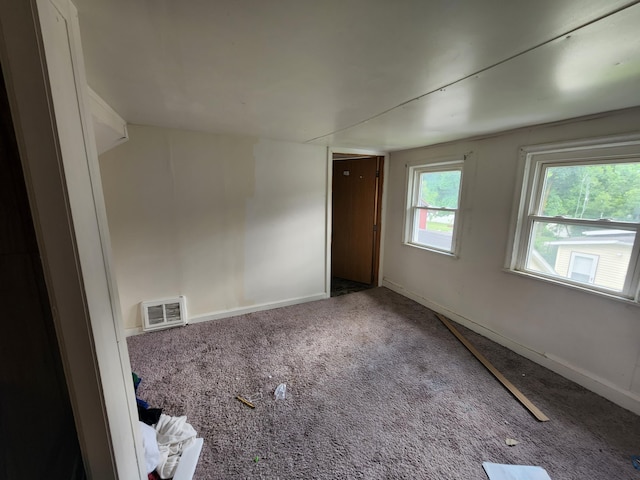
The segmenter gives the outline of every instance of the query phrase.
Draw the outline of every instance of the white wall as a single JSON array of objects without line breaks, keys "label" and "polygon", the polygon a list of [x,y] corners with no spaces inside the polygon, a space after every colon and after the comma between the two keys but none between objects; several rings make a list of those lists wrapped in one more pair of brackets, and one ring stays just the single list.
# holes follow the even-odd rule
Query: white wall
[{"label": "white wall", "polygon": [[[503,268],[508,247],[509,229],[514,200],[520,146],[566,140],[625,133],[640,124],[640,111],[636,109],[601,118],[552,126],[524,129],[481,140],[456,142],[451,144],[392,153],[386,186],[388,190],[385,257],[383,284],[443,313],[481,333],[554,370],[640,414],[640,307],[505,272]],[[461,247],[458,259],[402,245],[406,174],[406,166],[439,157],[468,153],[474,152],[465,165],[463,189]]]},{"label": "white wall", "polygon": [[217,135],[130,125],[128,142],[102,155],[100,161],[116,273],[125,324],[129,329],[141,326],[139,302],[185,294],[190,320],[204,319],[325,297],[326,181],[326,149],[322,147],[271,141],[252,137]]}]

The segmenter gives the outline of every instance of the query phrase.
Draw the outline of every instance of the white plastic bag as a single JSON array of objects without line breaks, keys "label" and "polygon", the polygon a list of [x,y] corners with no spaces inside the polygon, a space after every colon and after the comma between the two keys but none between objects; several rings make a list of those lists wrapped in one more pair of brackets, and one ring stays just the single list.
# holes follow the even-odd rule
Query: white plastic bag
[{"label": "white plastic bag", "polygon": [[275,399],[278,400],[284,400],[286,396],[286,384],[282,383],[276,388],[276,389],[274,393]]}]

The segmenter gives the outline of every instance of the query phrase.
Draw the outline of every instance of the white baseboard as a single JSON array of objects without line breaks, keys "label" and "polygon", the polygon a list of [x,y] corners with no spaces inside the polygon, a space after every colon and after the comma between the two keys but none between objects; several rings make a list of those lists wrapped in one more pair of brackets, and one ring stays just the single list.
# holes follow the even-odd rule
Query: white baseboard
[{"label": "white baseboard", "polygon": [[261,311],[310,302],[330,298],[326,292],[304,297],[299,297],[271,303],[266,303],[254,305],[246,307],[241,307],[197,316],[189,319],[187,323],[197,323],[231,317]]},{"label": "white baseboard", "polygon": [[640,415],[640,396],[632,392],[625,390],[601,377],[571,364],[565,360],[552,354],[537,351],[510,339],[448,309],[413,292],[406,289],[402,286],[384,278],[383,286],[453,320],[454,321],[536,363],[543,366],[634,413]]},{"label": "white baseboard", "polygon": [[[293,305],[305,303],[329,298],[330,295],[326,293],[320,293],[314,295],[294,298],[276,302],[259,304],[246,307],[242,307],[200,315],[188,319],[187,324],[204,322],[214,320],[267,310]],[[125,328],[125,334],[127,337],[144,333],[141,327]]]},{"label": "white baseboard", "polygon": [[128,337],[138,335],[142,333],[143,333],[143,331],[141,327],[135,327],[131,328],[126,328],[125,331],[125,336]]}]

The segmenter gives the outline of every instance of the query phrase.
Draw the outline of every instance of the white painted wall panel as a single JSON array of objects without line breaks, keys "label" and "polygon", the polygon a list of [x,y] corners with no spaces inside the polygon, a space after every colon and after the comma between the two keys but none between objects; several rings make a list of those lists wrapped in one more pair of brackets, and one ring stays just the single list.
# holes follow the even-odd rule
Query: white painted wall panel
[{"label": "white painted wall panel", "polygon": [[[458,142],[444,145],[392,153],[387,181],[388,196],[384,271],[386,284],[443,311],[454,314],[482,333],[492,335],[510,346],[520,346],[529,356],[578,380],[621,404],[640,412],[640,397],[631,394],[636,363],[640,350],[640,307],[504,272],[517,174],[519,146],[623,133],[640,124],[640,111],[623,112],[603,118],[560,125],[523,129],[483,140]],[[463,154],[470,151],[474,153],[465,166],[460,257],[456,259],[403,245],[401,239],[405,193],[405,165],[443,156]]]},{"label": "white painted wall panel", "polygon": [[158,131],[135,128],[135,140],[102,156],[109,161],[101,160],[101,173],[109,224],[114,226],[111,235],[114,263],[125,327],[142,326],[138,301],[172,297],[180,293],[178,261],[175,255],[177,248],[177,234],[175,230],[172,169],[169,154],[169,140]]},{"label": "white painted wall panel", "polygon": [[181,131],[168,131],[169,145],[174,187],[172,202],[175,215],[175,231],[178,241],[173,255],[177,263],[180,293],[187,296],[189,317],[200,315],[247,305],[244,290],[244,245],[248,240],[245,233],[245,212],[247,200],[253,195],[255,160],[253,156],[253,147],[257,140],[249,137],[235,137],[213,136]]},{"label": "white painted wall panel", "polygon": [[324,279],[319,273],[324,272],[326,231],[326,150],[311,146],[261,140],[255,147],[255,194],[247,203],[246,232],[251,241],[245,242],[245,291],[251,302],[259,304],[270,302],[284,294],[288,300],[325,292]]},{"label": "white painted wall panel", "polygon": [[118,284],[126,328],[140,327],[139,302],[181,294],[186,296],[189,318],[201,317],[324,294],[325,265],[324,261],[326,182],[326,150],[322,147],[261,140],[254,137],[217,135],[130,125],[128,142],[104,154],[100,160]]}]

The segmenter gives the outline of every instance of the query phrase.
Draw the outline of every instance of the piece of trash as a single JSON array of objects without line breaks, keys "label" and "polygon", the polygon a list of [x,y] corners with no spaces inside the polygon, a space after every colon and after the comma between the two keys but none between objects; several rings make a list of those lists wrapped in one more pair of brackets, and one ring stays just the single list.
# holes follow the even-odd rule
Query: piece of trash
[{"label": "piece of trash", "polygon": [[505,443],[509,446],[514,446],[520,443],[520,442],[514,439],[510,438],[506,438]]},{"label": "piece of trash", "polygon": [[255,405],[254,405],[249,401],[241,396],[237,395],[239,396],[236,396],[236,399],[253,409],[255,408]]},{"label": "piece of trash", "polygon": [[536,466],[510,465],[490,463],[491,462],[483,462],[482,465],[486,473],[490,480],[508,480],[512,479],[529,480],[551,480],[547,472],[542,467]]},{"label": "piece of trash", "polygon": [[262,392],[257,392],[249,396],[245,396],[246,399],[253,404],[255,404],[257,401],[262,399]]},{"label": "piece of trash", "polygon": [[260,458],[259,456],[255,456],[253,459],[253,460],[255,463],[259,462]]},{"label": "piece of trash", "polygon": [[267,377],[270,379],[273,377],[270,375]]},{"label": "piece of trash", "polygon": [[632,465],[633,465],[635,469],[640,470],[640,455],[633,455],[632,457],[631,455]]},{"label": "piece of trash", "polygon": [[276,400],[284,400],[286,396],[286,384],[282,383],[278,385],[278,386],[275,390],[274,395]]}]

